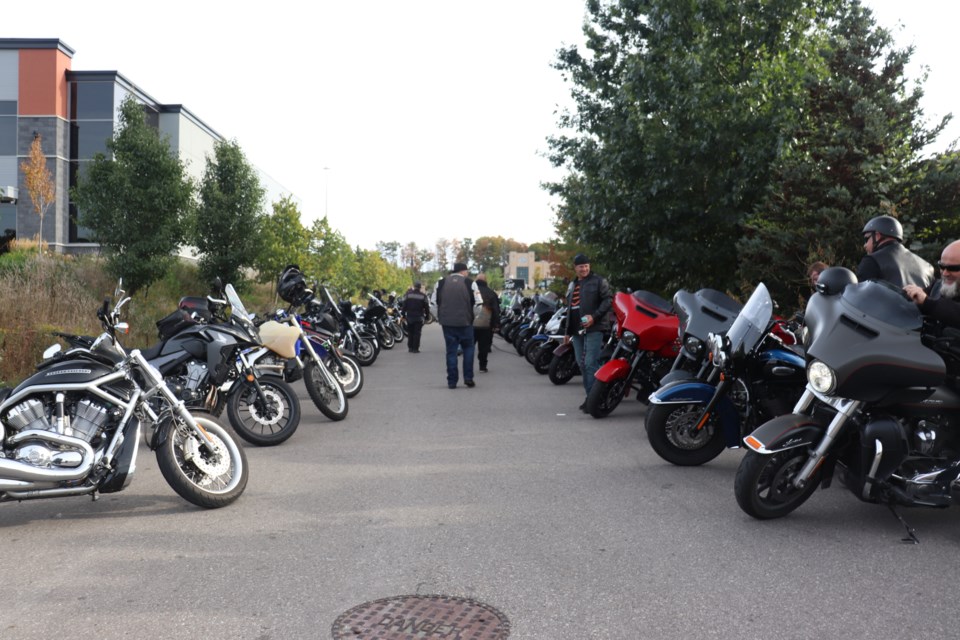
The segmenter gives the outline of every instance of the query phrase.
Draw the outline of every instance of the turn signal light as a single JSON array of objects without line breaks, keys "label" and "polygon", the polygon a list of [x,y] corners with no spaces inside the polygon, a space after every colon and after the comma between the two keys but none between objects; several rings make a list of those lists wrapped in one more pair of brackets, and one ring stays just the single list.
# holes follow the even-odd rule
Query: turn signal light
[{"label": "turn signal light", "polygon": [[764,448],[761,442],[751,435],[746,437],[743,441],[752,449],[758,451],[762,450]]}]

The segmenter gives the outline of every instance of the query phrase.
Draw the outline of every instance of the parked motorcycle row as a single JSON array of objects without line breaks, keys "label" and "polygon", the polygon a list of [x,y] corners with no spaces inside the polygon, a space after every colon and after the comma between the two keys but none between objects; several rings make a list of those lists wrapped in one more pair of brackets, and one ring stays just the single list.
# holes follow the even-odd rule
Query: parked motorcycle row
[{"label": "parked motorcycle row", "polygon": [[[34,374],[14,388],[0,391],[0,502],[80,495],[92,496],[124,490],[132,479],[141,431],[146,445],[155,452],[164,479],[182,498],[201,507],[216,508],[230,504],[244,492],[249,473],[246,455],[231,434],[257,446],[277,446],[292,437],[300,426],[301,406],[293,384],[302,379],[311,400],[328,420],[338,421],[347,418],[349,403],[363,389],[363,368],[374,363],[380,352],[405,339],[398,310],[379,301],[365,309],[334,298],[326,288],[310,289],[297,266],[285,268],[278,281],[278,296],[287,305],[263,318],[250,314],[232,285],[215,282],[208,297],[182,297],[175,311],[157,322],[159,342],[146,349],[127,349],[120,340],[129,330],[120,313],[129,300],[118,284],[113,308],[108,300],[96,311],[104,332],[99,337],[53,333],[69,345],[65,351],[58,342],[48,349]],[[225,410],[232,432],[219,422]]]},{"label": "parked motorcycle row", "polygon": [[[725,448],[745,448],[734,482],[735,499],[743,511],[758,520],[786,516],[836,478],[862,501],[887,505],[906,528],[910,543],[918,539],[896,510],[898,506],[948,507],[960,501],[960,331],[926,320],[898,288],[883,282],[860,282],[844,267],[825,270],[802,315],[790,320],[780,317],[765,285],[760,282],[743,306],[719,290],[677,291],[671,303],[647,291],[616,292],[613,303],[614,327],[606,338],[602,364],[584,406],[597,419],[610,415],[631,394],[646,405],[645,430],[650,447],[664,460],[679,466],[701,465],[715,459]],[[569,346],[563,344],[565,308],[556,297],[523,298],[515,295],[504,307],[500,335],[554,384],[564,384],[580,371]]]}]

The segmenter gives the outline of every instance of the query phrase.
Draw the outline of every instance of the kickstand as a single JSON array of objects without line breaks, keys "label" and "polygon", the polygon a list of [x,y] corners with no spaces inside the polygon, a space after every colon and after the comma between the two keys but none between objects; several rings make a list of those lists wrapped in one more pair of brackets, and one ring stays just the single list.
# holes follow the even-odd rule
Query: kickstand
[{"label": "kickstand", "polygon": [[906,529],[908,537],[901,539],[901,542],[909,544],[919,544],[920,542],[915,533],[915,530],[909,526],[902,516],[898,513],[893,504],[887,504],[888,507],[894,516]]}]

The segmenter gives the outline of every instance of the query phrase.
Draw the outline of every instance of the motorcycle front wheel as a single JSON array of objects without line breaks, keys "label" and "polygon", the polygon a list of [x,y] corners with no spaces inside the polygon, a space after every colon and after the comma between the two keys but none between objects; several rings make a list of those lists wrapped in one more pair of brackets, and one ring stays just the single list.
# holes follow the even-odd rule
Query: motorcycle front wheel
[{"label": "motorcycle front wheel", "polygon": [[537,352],[534,363],[534,368],[537,373],[543,375],[547,374],[549,370],[550,364],[553,359],[553,351],[557,346],[554,344],[548,344],[542,344]]},{"label": "motorcycle front wheel", "polygon": [[328,367],[331,373],[337,380],[343,389],[343,393],[347,398],[351,398],[357,395],[363,387],[363,374],[362,369],[357,361],[350,357],[341,355],[342,369],[335,363],[331,362]]},{"label": "motorcycle front wheel", "polygon": [[403,329],[397,322],[392,322],[387,326],[392,333],[396,344],[398,344],[403,342],[406,336],[406,335]]},{"label": "motorcycle front wheel", "polygon": [[392,349],[395,345],[395,341],[394,337],[392,333],[389,329],[385,328],[378,332],[378,337],[383,349],[388,350]]},{"label": "motorcycle front wheel", "polygon": [[259,446],[272,446],[280,444],[290,438],[298,428],[301,416],[301,410],[299,400],[293,389],[279,378],[271,376],[261,376],[258,381],[266,402],[262,402],[257,390],[252,384],[242,383],[241,387],[229,395],[227,401],[227,410],[230,423],[236,433],[246,441]]},{"label": "motorcycle front wheel", "polygon": [[737,502],[744,512],[757,519],[772,519],[785,516],[804,503],[812,494],[820,482],[820,469],[817,470],[804,487],[798,489],[791,481],[805,464],[809,457],[807,449],[803,446],[768,455],[762,455],[750,450],[746,453],[740,463],[735,480],[735,494]]},{"label": "motorcycle front wheel", "polygon": [[314,361],[307,363],[304,375],[304,381],[308,392],[315,405],[325,416],[334,421],[344,420],[348,412],[348,402],[343,390],[339,383],[335,379],[330,381],[321,369],[321,365]]},{"label": "motorcycle front wheel", "polygon": [[575,375],[579,372],[579,365],[577,364],[574,352],[571,350],[561,356],[553,356],[548,369],[548,376],[551,382],[556,385],[566,384]]},{"label": "motorcycle front wheel", "polygon": [[619,404],[624,396],[630,380],[626,377],[606,382],[595,380],[586,400],[585,411],[595,418],[602,418],[608,416]]},{"label": "motorcycle front wheel", "polygon": [[686,404],[656,404],[648,408],[645,423],[648,440],[654,451],[663,459],[678,466],[695,466],[703,464],[717,457],[725,448],[723,435],[714,412],[702,428],[696,429],[695,422],[700,416],[704,405],[700,403]]},{"label": "motorcycle front wheel", "polygon": [[171,419],[164,425],[156,455],[159,468],[164,478],[175,492],[187,501],[204,508],[217,508],[229,505],[243,493],[248,479],[248,466],[244,450],[238,445],[223,426],[210,415],[193,414],[194,419],[205,431],[214,450],[211,455],[199,440],[200,436],[180,419]]},{"label": "motorcycle front wheel", "polygon": [[355,351],[357,362],[362,366],[368,366],[374,363],[378,357],[378,353],[373,343],[365,339],[360,339],[356,346]]}]

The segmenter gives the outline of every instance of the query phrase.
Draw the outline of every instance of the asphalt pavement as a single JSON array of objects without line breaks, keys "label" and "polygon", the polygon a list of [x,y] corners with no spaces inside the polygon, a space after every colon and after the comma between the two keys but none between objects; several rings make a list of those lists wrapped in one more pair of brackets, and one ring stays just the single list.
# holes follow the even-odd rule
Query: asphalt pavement
[{"label": "asphalt pavement", "polygon": [[[791,516],[761,523],[740,512],[733,495],[733,479],[742,453],[733,449],[700,468],[678,468],[662,461],[650,449],[643,430],[644,405],[631,397],[606,419],[597,420],[576,410],[584,395],[579,379],[556,387],[497,337],[488,373],[476,373],[476,388],[447,389],[440,328],[428,325],[419,355],[400,344],[364,370],[365,384],[342,422],[330,422],[313,406],[301,382],[295,383],[304,409],[299,431],[283,445],[266,449],[245,445],[251,471],[246,493],[233,505],[216,511],[196,508],[178,497],[164,482],[152,453],[141,446],[136,474],[128,490],[99,499],[71,498],[0,504],[0,538],[3,554],[0,639],[86,638],[329,639],[337,618],[361,605],[399,596],[447,595],[492,607],[509,621],[510,640],[662,639],[956,638],[958,624],[953,592],[960,565],[960,510],[902,510],[922,544],[903,545],[904,529],[885,507],[861,503],[839,485],[817,493]],[[410,635],[366,637],[449,638],[438,627]]]}]

